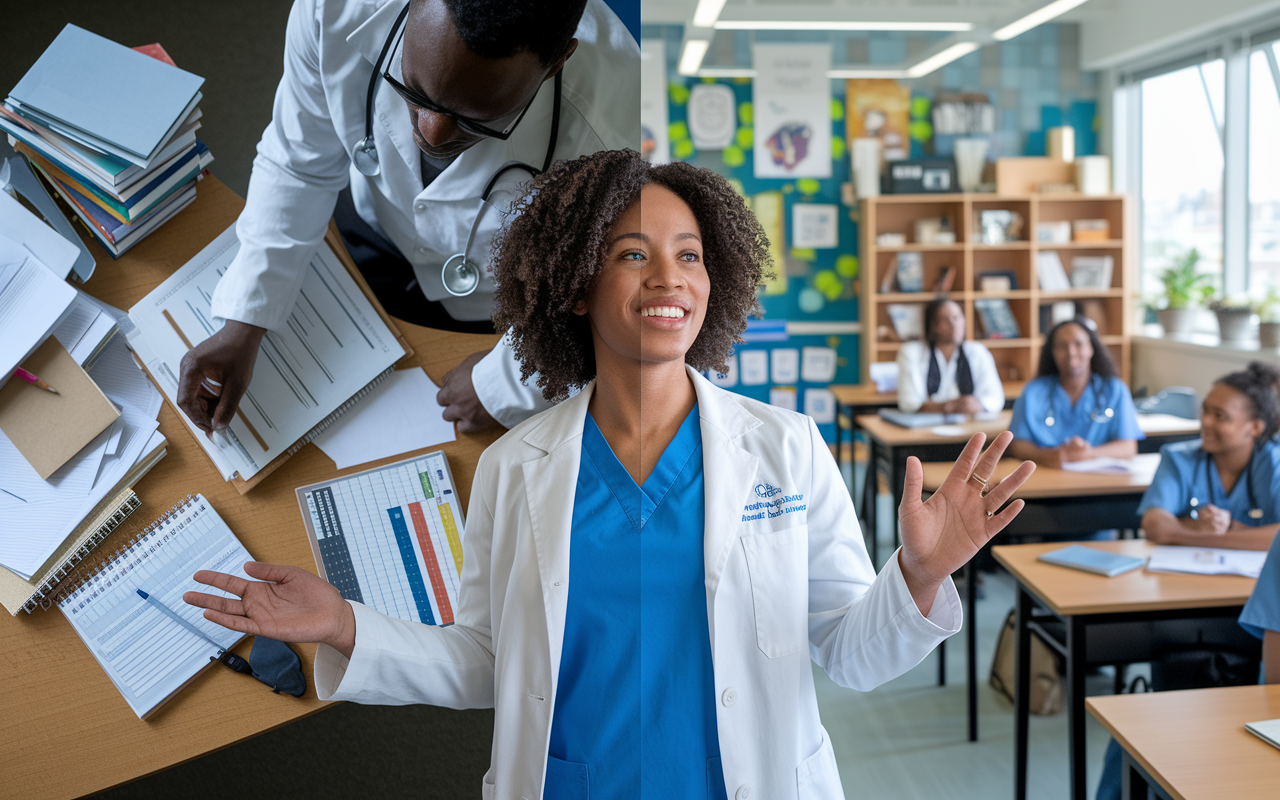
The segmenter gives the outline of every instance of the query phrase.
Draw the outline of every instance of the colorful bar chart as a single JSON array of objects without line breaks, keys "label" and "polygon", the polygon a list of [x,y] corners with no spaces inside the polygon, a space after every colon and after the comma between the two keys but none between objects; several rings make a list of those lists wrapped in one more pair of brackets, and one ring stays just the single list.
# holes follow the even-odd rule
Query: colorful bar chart
[{"label": "colorful bar chart", "polygon": [[462,561],[462,511],[444,453],[436,452],[410,460],[298,489],[298,495],[318,566],[323,576],[338,588],[344,598],[365,604],[391,616],[435,625],[448,625],[454,623]]}]

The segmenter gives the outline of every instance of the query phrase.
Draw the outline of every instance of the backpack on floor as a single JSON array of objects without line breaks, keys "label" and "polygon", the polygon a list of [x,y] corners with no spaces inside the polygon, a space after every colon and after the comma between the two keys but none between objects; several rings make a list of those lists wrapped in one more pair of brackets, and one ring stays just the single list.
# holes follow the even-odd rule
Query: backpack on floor
[{"label": "backpack on floor", "polygon": [[[1059,713],[1064,707],[1063,682],[1056,653],[1033,631],[1031,636],[1030,659],[1030,710],[1032,714],[1049,715]],[[989,682],[996,692],[1015,703],[1016,667],[1016,638],[1015,611],[1011,609],[1003,623],[992,664]]]}]

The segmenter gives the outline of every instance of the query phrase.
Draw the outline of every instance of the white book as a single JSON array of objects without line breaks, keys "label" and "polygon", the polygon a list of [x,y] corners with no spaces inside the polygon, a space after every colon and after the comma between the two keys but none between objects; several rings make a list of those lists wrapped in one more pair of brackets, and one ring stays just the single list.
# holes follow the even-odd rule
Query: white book
[{"label": "white book", "polygon": [[1123,459],[1112,457],[1098,457],[1096,458],[1062,463],[1062,469],[1066,471],[1088,473],[1125,474],[1135,472],[1132,459]]},{"label": "white book", "polygon": [[1253,551],[1218,548],[1205,548],[1190,546],[1155,546],[1147,564],[1147,571],[1212,575],[1236,575],[1257,579],[1268,554],[1264,551]]},{"label": "white book", "polygon": [[1248,731],[1274,747],[1280,748],[1280,719],[1273,719],[1264,721],[1246,723],[1245,727]]},{"label": "white book", "polygon": [[1054,250],[1038,252],[1036,263],[1040,289],[1044,291],[1067,291],[1072,288],[1059,254]]}]

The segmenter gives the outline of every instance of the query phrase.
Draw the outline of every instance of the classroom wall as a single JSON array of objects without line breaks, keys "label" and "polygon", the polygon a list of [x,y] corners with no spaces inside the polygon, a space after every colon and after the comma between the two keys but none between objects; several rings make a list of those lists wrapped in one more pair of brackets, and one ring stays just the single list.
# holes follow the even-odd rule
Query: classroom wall
[{"label": "classroom wall", "polygon": [[1262,351],[1252,348],[1235,348],[1228,346],[1207,346],[1154,337],[1134,336],[1132,340],[1131,361],[1131,388],[1137,391],[1145,387],[1151,395],[1168,386],[1187,386],[1195,389],[1201,400],[1217,378],[1228,373],[1245,369],[1250,361],[1261,360],[1280,365],[1280,353],[1274,350]]},{"label": "classroom wall", "polygon": [[1280,12],[1280,0],[1123,0],[1107,4],[1090,3],[1081,23],[1081,64],[1087,70],[1099,70],[1129,61],[1158,57],[1161,52],[1211,34],[1218,29],[1240,26],[1255,18]]}]

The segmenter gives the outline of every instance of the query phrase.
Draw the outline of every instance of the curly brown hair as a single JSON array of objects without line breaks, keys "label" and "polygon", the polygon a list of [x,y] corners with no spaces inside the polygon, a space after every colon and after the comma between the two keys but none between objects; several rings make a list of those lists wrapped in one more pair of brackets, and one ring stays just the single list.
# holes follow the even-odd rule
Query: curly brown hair
[{"label": "curly brown hair", "polygon": [[699,226],[711,290],[702,327],[684,361],[698,370],[725,370],[727,357],[745,329],[748,315],[761,313],[755,291],[771,265],[766,235],[743,199],[721,175],[680,162],[652,167],[633,150],[604,151],[557,163],[530,183],[524,198],[511,207],[509,223],[495,240],[493,261],[497,286],[493,319],[498,330],[507,329],[525,381],[536,372],[544,396],[553,403],[567,398],[570,388],[584,386],[595,377],[596,365],[590,323],[573,309],[588,296],[605,263],[607,233],[648,184],[660,185],[676,194],[689,206]]}]

